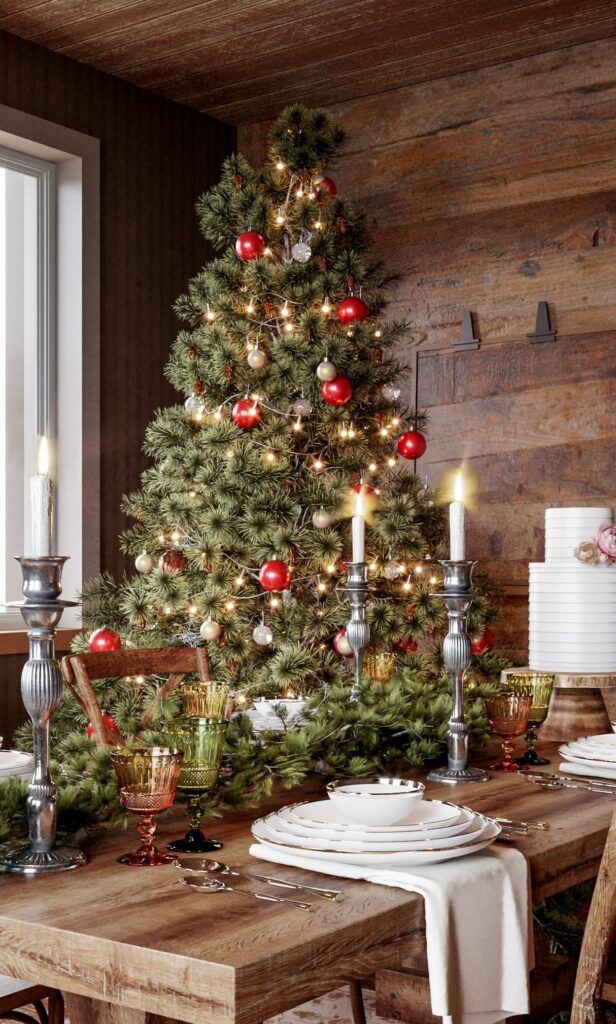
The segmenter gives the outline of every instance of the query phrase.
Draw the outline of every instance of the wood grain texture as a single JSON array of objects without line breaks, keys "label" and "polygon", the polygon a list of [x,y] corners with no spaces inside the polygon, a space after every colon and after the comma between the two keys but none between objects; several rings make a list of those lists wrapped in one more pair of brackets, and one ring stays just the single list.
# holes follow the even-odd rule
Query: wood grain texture
[{"label": "wood grain texture", "polygon": [[[178,871],[171,866],[137,872],[118,865],[114,858],[131,843],[126,833],[110,831],[91,844],[91,863],[71,875],[29,880],[11,876],[0,877],[0,970],[26,978],[31,975],[91,1001],[88,1020],[146,1024],[145,1015],[154,1014],[185,1020],[252,1024],[354,978],[366,977],[383,966],[394,970],[419,951],[418,930],[423,926],[423,904],[419,895],[340,879],[335,884],[347,894],[341,903],[316,902],[310,914],[301,914],[286,906],[248,901],[230,893],[205,898],[178,885]],[[522,819],[539,818],[551,824],[549,831],[532,833],[521,842],[530,864],[533,895],[538,899],[596,875],[612,812],[612,802],[601,795],[576,791],[540,791],[521,777],[500,777],[480,786],[457,786],[456,799],[483,812]],[[256,864],[248,856],[250,811],[227,815],[217,829],[225,843],[225,861],[240,868]],[[310,884],[315,874],[277,866],[277,875]],[[162,841],[182,830],[183,820],[163,816]],[[451,798],[448,787],[428,784],[429,797]],[[289,795],[277,793],[268,807],[289,802]],[[540,751],[555,757],[556,745],[540,744]],[[107,1004],[139,1012],[126,1015]]]},{"label": "wood grain texture", "polygon": [[496,6],[488,0],[343,0],[313,0],[308,6],[296,0],[151,0],[99,0],[94,6],[85,0],[20,0],[16,3],[0,3],[0,28],[236,124],[250,123],[273,115],[286,103],[300,100],[315,105],[351,100],[493,64],[615,34],[616,15],[609,0],[503,0]]}]

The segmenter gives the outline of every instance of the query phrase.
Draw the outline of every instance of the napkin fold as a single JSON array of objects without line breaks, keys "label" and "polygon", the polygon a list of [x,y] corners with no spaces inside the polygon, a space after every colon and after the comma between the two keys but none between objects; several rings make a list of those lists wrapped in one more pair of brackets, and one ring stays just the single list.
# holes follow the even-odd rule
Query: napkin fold
[{"label": "napkin fold", "polygon": [[573,762],[565,761],[559,765],[559,771],[566,774],[607,779],[616,781],[616,766],[612,768],[603,765],[599,762],[597,767],[591,767]]},{"label": "napkin fold", "polygon": [[447,1024],[492,1024],[507,1017],[529,1012],[529,971],[534,964],[528,863],[520,851],[508,848],[492,848],[467,857],[418,868],[398,868],[387,870],[347,863],[324,862],[282,847],[276,848],[254,843],[249,853],[256,858],[324,874],[367,881],[415,892],[423,896],[425,901],[427,953],[432,1012]]}]

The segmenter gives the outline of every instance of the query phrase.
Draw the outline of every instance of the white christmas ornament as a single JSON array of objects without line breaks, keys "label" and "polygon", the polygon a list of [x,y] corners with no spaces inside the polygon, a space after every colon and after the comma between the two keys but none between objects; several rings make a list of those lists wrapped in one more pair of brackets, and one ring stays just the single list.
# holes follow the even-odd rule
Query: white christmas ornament
[{"label": "white christmas ornament", "polygon": [[325,508],[321,507],[314,512],[312,519],[313,525],[318,529],[327,529],[331,524],[331,516]]},{"label": "white christmas ornament", "polygon": [[392,560],[387,562],[383,567],[383,575],[389,580],[394,580],[402,574],[404,568],[397,562]]},{"label": "white christmas ornament", "polygon": [[205,407],[201,401],[194,395],[185,400],[185,406],[186,412],[192,415],[204,412]]},{"label": "white christmas ornament", "polygon": [[268,356],[266,352],[259,348],[254,348],[247,354],[247,361],[251,369],[257,370],[262,368],[268,363]]},{"label": "white christmas ornament", "polygon": [[252,634],[254,642],[262,646],[267,646],[272,642],[273,638],[272,630],[264,622],[255,627]]},{"label": "white christmas ornament", "polygon": [[219,623],[209,618],[201,624],[200,631],[201,638],[207,641],[218,639],[221,633],[221,627]]},{"label": "white christmas ornament", "polygon": [[151,555],[149,555],[145,550],[139,554],[135,560],[135,567],[138,572],[144,574],[151,572],[154,566],[154,561]]},{"label": "white christmas ornament", "polygon": [[382,396],[388,401],[394,401],[398,399],[401,393],[401,389],[395,385],[390,383],[391,384],[384,384],[381,389]]},{"label": "white christmas ornament", "polygon": [[309,400],[303,397],[299,397],[294,403],[293,408],[294,414],[305,418],[310,416],[313,410],[312,405]]},{"label": "white christmas ornament", "polygon": [[310,246],[305,241],[300,241],[293,246],[291,250],[291,254],[294,260],[302,263],[306,262],[310,259],[312,254]]},{"label": "white christmas ornament", "polygon": [[334,363],[327,359],[324,359],[317,367],[316,373],[318,378],[322,381],[332,381],[337,375],[338,371]]}]

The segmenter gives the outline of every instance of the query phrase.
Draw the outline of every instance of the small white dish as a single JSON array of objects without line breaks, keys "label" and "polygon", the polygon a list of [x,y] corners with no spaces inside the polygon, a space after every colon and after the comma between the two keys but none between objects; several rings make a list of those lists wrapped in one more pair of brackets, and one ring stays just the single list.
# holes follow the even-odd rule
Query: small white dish
[{"label": "small white dish", "polygon": [[394,825],[410,818],[422,800],[425,789],[423,784],[415,781],[397,778],[383,777],[358,782],[338,781],[329,783],[326,788],[327,795],[337,809],[347,818],[360,824],[373,827]]},{"label": "small white dish", "polygon": [[280,720],[274,709],[277,707],[282,707],[287,711],[285,722],[288,723],[300,715],[306,704],[306,698],[283,699],[285,698],[275,699],[260,698],[254,701],[254,711],[261,717],[269,719],[272,718]]},{"label": "small white dish", "polygon": [[395,825],[374,827],[357,824],[343,817],[330,799],[291,805],[283,809],[285,818],[305,828],[338,836],[349,835],[355,838],[360,836],[371,837],[416,838],[428,835],[453,835],[464,830],[473,813],[450,802],[424,800],[412,814],[412,820]]}]

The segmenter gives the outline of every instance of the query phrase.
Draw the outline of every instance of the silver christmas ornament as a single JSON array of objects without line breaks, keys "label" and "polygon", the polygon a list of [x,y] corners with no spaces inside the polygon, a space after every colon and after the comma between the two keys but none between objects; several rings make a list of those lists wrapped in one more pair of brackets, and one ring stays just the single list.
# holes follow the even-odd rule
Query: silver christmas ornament
[{"label": "silver christmas ornament", "polygon": [[324,359],[317,367],[316,373],[318,378],[322,381],[332,381],[337,375],[338,371],[334,363],[327,359]]},{"label": "silver christmas ornament", "polygon": [[264,622],[255,627],[252,634],[254,642],[262,646],[267,646],[273,641],[273,633],[269,626],[267,626]]},{"label": "silver christmas ornament", "polygon": [[291,250],[291,254],[294,260],[302,263],[306,262],[311,258],[312,254],[310,246],[304,241],[300,241],[293,246]]},{"label": "silver christmas ornament", "polygon": [[331,515],[325,508],[321,507],[314,512],[312,519],[313,525],[318,529],[327,529],[331,524]]},{"label": "silver christmas ornament", "polygon": [[383,575],[389,580],[395,580],[402,574],[403,570],[402,566],[396,561],[390,559],[383,567]]},{"label": "silver christmas ornament", "polygon": [[207,641],[218,639],[222,631],[219,623],[209,618],[201,624],[200,632],[201,638]]},{"label": "silver christmas ornament", "polygon": [[203,412],[205,407],[201,400],[194,395],[185,400],[185,409],[188,414],[193,415]]},{"label": "silver christmas ornament", "polygon": [[138,572],[144,574],[151,572],[154,566],[154,561],[151,555],[149,555],[145,550],[139,554],[135,560],[135,567]]},{"label": "silver christmas ornament", "polygon": [[258,370],[264,367],[268,361],[268,356],[266,352],[259,348],[254,348],[247,354],[247,361],[250,367],[255,370]]},{"label": "silver christmas ornament", "polygon": [[289,607],[293,607],[297,605],[297,599],[290,590],[286,590],[282,592],[282,599],[285,606]]},{"label": "silver christmas ornament", "polygon": [[293,408],[294,414],[305,418],[310,416],[313,410],[312,405],[309,400],[303,397],[299,397],[294,403]]},{"label": "silver christmas ornament", "polygon": [[398,399],[400,395],[401,391],[400,387],[393,384],[384,384],[381,389],[382,396],[388,401],[394,401]]}]

